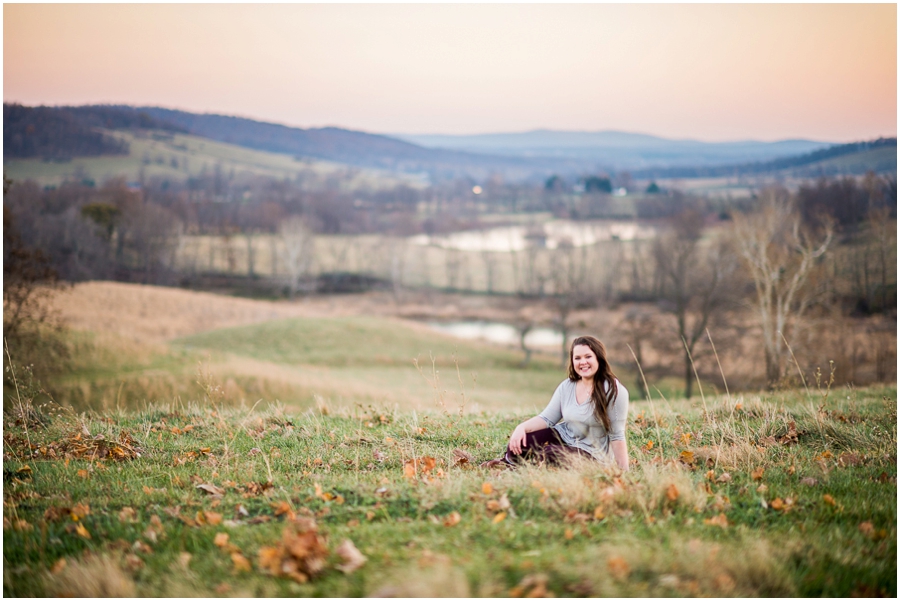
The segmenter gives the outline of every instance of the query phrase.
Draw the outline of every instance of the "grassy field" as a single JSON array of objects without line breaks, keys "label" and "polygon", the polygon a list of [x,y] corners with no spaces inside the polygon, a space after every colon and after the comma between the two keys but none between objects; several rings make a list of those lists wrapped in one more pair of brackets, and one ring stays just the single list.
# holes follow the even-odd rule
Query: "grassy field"
[{"label": "grassy field", "polygon": [[186,403],[155,404],[140,411],[106,411],[79,415],[30,405],[28,380],[20,382],[20,399],[4,416],[4,595],[11,596],[446,596],[896,596],[896,388],[802,392],[633,404],[627,429],[632,465],[627,474],[593,462],[565,469],[530,467],[496,473],[473,466],[498,454],[510,429],[528,412],[496,411],[459,415],[453,405],[412,412],[375,405],[338,409],[325,404],[297,415],[275,405],[263,410],[226,408],[221,386],[213,381]]},{"label": "grassy field", "polygon": [[896,387],[827,389],[672,400],[660,396],[652,380],[653,399],[632,402],[627,431],[632,468],[625,473],[593,461],[562,469],[535,466],[500,472],[476,467],[499,454],[513,425],[539,411],[563,375],[556,361],[538,355],[527,370],[519,367],[519,352],[445,337],[403,320],[326,313],[317,305],[270,303],[127,285],[79,285],[65,297],[70,331],[71,370],[52,386],[67,408],[50,402],[26,371],[7,372],[4,406],[4,595],[11,596],[698,596],[897,596]]},{"label": "grassy field", "polygon": [[175,134],[137,136],[130,133],[115,131],[110,134],[128,142],[131,153],[121,156],[81,157],[65,163],[47,162],[40,159],[12,160],[4,162],[4,172],[14,180],[32,179],[43,185],[58,185],[63,181],[72,177],[92,179],[98,184],[115,177],[125,177],[130,181],[137,181],[142,168],[146,178],[158,177],[176,182],[203,175],[212,175],[217,167],[226,179],[242,173],[285,179],[301,178],[313,190],[330,177],[337,176],[347,189],[393,187],[401,183],[416,185],[412,179],[372,169],[351,168],[341,164],[315,160],[299,161],[288,155],[255,150],[194,136]]}]

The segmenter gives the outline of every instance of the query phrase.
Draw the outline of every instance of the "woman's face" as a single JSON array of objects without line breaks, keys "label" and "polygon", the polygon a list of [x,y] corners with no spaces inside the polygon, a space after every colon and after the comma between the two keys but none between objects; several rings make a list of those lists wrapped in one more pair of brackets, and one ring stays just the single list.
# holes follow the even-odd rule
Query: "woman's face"
[{"label": "woman's face", "polygon": [[592,378],[597,372],[599,368],[598,358],[588,345],[576,345],[572,351],[572,358],[575,371],[582,378]]}]

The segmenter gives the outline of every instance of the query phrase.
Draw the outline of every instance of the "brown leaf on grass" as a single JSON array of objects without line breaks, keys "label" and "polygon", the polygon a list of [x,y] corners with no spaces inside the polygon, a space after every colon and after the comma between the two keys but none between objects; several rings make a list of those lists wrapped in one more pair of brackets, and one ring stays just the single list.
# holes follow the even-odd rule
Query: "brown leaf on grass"
[{"label": "brown leaf on grass", "polygon": [[607,560],[607,567],[610,574],[617,580],[623,580],[627,578],[630,572],[630,565],[620,556],[614,556]]},{"label": "brown leaf on grass", "polygon": [[464,467],[473,465],[475,460],[473,456],[468,452],[458,448],[453,450],[454,459],[453,466],[456,467]]},{"label": "brown leaf on grass", "polygon": [[270,504],[274,511],[276,517],[283,515],[285,515],[287,520],[293,520],[296,516],[296,515],[291,506],[287,501],[282,501]]},{"label": "brown leaf on grass", "polygon": [[732,476],[727,472],[723,472],[716,480],[716,482],[721,483],[726,483],[731,482],[732,478]]},{"label": "brown leaf on grass", "polygon": [[213,484],[199,484],[195,487],[201,490],[210,495],[216,497],[221,497],[225,495],[225,490]]},{"label": "brown leaf on grass", "polygon": [[703,523],[706,525],[717,526],[725,530],[729,525],[727,517],[723,512],[711,518],[704,519]]},{"label": "brown leaf on grass", "polygon": [[785,509],[786,505],[781,498],[775,498],[768,504],[772,509],[776,511],[782,511]]},{"label": "brown leaf on grass", "polygon": [[686,450],[681,452],[679,456],[679,460],[686,465],[693,466],[694,462],[694,456],[693,452]]},{"label": "brown leaf on grass", "polygon": [[71,514],[71,508],[67,507],[62,507],[50,506],[44,513],[44,520],[46,521],[55,522],[70,516]]},{"label": "brown leaf on grass", "polygon": [[144,567],[144,561],[139,557],[133,553],[129,553],[124,556],[124,560],[126,565],[126,569],[133,572],[139,570]]},{"label": "brown leaf on grass", "polygon": [[863,464],[865,459],[864,456],[857,453],[847,453],[845,452],[840,455],[837,460],[839,465],[843,467],[855,467]]},{"label": "brown leaf on grass", "polygon": [[213,526],[218,525],[222,523],[223,518],[222,514],[214,512],[208,511],[204,511],[203,513],[206,523]]},{"label": "brown leaf on grass", "polygon": [[567,528],[564,533],[564,537],[566,540],[570,540],[574,538],[574,534],[575,535],[573,530],[569,528]]},{"label": "brown leaf on grass", "polygon": [[482,485],[482,493],[486,495],[492,494],[493,490],[493,485],[489,482],[484,482]]},{"label": "brown leaf on grass", "polygon": [[70,514],[73,521],[77,521],[91,514],[89,505],[82,503],[78,503],[71,508],[71,512]]},{"label": "brown leaf on grass", "polygon": [[832,495],[828,494],[824,494],[822,498],[825,503],[829,505],[834,506],[836,505],[836,502]]},{"label": "brown leaf on grass", "polygon": [[871,521],[865,521],[859,524],[858,529],[862,534],[868,537],[871,537],[875,531],[874,526]]},{"label": "brown leaf on grass", "polygon": [[153,553],[153,549],[148,545],[139,540],[135,541],[131,548],[134,552],[149,554]]},{"label": "brown leaf on grass", "polygon": [[799,442],[799,434],[796,428],[796,425],[794,421],[790,421],[788,425],[788,432],[777,440],[783,445],[788,446]]},{"label": "brown leaf on grass", "polygon": [[404,478],[413,479],[420,475],[429,473],[436,467],[437,463],[435,458],[428,456],[424,456],[419,458],[415,458],[408,460],[404,463]]},{"label": "brown leaf on grass", "polygon": [[338,570],[346,574],[352,573],[366,563],[367,559],[355,546],[351,540],[346,539],[335,549],[335,553],[345,562],[336,566]]},{"label": "brown leaf on grass", "polygon": [[591,515],[584,513],[578,512],[575,510],[571,510],[566,513],[564,518],[564,522],[569,523],[579,523],[583,524],[591,520]]},{"label": "brown leaf on grass", "polygon": [[136,512],[133,508],[129,507],[125,507],[119,512],[118,517],[119,521],[123,523],[132,523],[136,521]]},{"label": "brown leaf on grass", "polygon": [[546,588],[548,577],[543,574],[535,574],[526,576],[518,585],[509,590],[508,595],[513,598],[545,598],[553,595]]},{"label": "brown leaf on grass", "polygon": [[452,527],[460,523],[461,519],[461,515],[458,512],[454,511],[447,515],[442,524],[446,527]]},{"label": "brown leaf on grass", "polygon": [[679,491],[675,484],[671,482],[668,486],[666,490],[666,496],[669,501],[674,501],[678,499],[679,495]]},{"label": "brown leaf on grass", "polygon": [[160,536],[164,533],[164,528],[159,517],[156,514],[150,517],[150,523],[142,535],[150,541],[150,542],[155,544]]},{"label": "brown leaf on grass", "polygon": [[602,506],[598,505],[595,509],[593,513],[593,518],[598,521],[603,520],[605,517],[604,510]]},{"label": "brown leaf on grass", "polygon": [[285,527],[282,534],[282,539],[278,545],[261,547],[259,551],[259,566],[261,571],[276,576],[286,576],[302,584],[322,570],[325,566],[325,559],[328,553],[325,543],[325,539],[315,531],[298,532],[296,525]]},{"label": "brown leaf on grass", "polygon": [[264,494],[273,489],[273,482],[247,482],[242,487],[244,490],[243,496],[246,498],[259,495]]},{"label": "brown leaf on grass", "polygon": [[65,568],[67,564],[67,560],[65,558],[61,558],[56,561],[50,569],[50,574],[57,574],[61,572]]},{"label": "brown leaf on grass", "polygon": [[805,477],[800,480],[800,483],[807,486],[812,487],[816,486],[818,484],[818,480],[814,478],[810,477]]},{"label": "brown leaf on grass", "polygon": [[77,471],[77,475],[82,478],[86,479],[90,476],[89,475],[88,471],[84,469],[81,469]]},{"label": "brown leaf on grass", "polygon": [[184,569],[187,569],[192,558],[192,554],[188,552],[182,552],[179,554],[178,561],[179,565]]},{"label": "brown leaf on grass", "polygon": [[492,520],[492,523],[495,524],[502,522],[506,517],[507,514],[505,512],[501,512],[497,514],[496,514]]},{"label": "brown leaf on grass", "polygon": [[251,571],[251,565],[248,559],[244,557],[242,553],[238,552],[234,552],[230,555],[233,562],[235,572]]},{"label": "brown leaf on grass", "polygon": [[224,532],[218,532],[214,538],[214,544],[218,547],[225,547],[228,543],[229,538],[229,534]]},{"label": "brown leaf on grass", "polygon": [[765,471],[765,467],[757,467],[751,471],[751,476],[752,480],[757,481],[761,480],[763,476]]},{"label": "brown leaf on grass", "polygon": [[77,524],[75,528],[75,532],[80,536],[87,539],[91,539],[92,537],[83,524]]}]

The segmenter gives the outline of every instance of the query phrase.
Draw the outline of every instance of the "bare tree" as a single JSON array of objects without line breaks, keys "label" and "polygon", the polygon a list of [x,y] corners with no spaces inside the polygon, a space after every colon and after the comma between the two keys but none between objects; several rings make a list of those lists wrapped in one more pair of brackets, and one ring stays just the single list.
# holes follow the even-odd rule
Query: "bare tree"
[{"label": "bare tree", "polygon": [[654,257],[657,267],[664,278],[661,297],[663,309],[675,317],[678,335],[684,359],[685,398],[691,398],[694,378],[694,362],[696,344],[703,337],[711,321],[726,309],[735,286],[734,277],[737,270],[737,258],[722,240],[714,241],[711,246],[704,245],[701,240],[704,216],[698,211],[689,207],[670,220],[670,228],[656,239],[654,246]]},{"label": "bare tree", "polygon": [[282,259],[288,285],[289,297],[293,300],[300,285],[300,281],[311,269],[314,256],[314,235],[312,231],[307,225],[304,219],[298,216],[293,216],[281,222],[279,226],[279,236],[283,244]]},{"label": "bare tree", "polygon": [[564,366],[568,359],[569,317],[574,310],[591,306],[596,302],[596,292],[592,284],[592,273],[588,270],[591,263],[588,259],[587,247],[575,247],[571,239],[563,239],[551,253],[550,279],[553,283],[554,293],[553,304],[556,314],[556,324],[562,335],[561,358]]},{"label": "bare tree", "polygon": [[818,258],[825,254],[833,238],[833,225],[831,220],[823,218],[819,229],[803,223],[793,199],[785,189],[770,188],[762,191],[758,210],[748,214],[735,213],[733,234],[740,254],[748,268],[756,289],[756,308],[762,329],[766,367],[766,375],[770,385],[774,385],[782,376],[785,348],[783,341],[794,321],[802,315],[811,301],[812,295],[804,285]]}]

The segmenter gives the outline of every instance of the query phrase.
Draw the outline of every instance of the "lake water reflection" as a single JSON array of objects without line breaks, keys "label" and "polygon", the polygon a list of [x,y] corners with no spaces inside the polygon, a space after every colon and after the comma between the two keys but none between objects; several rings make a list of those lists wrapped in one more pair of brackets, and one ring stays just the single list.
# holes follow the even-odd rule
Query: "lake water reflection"
[{"label": "lake water reflection", "polygon": [[[478,339],[500,344],[519,346],[519,333],[513,326],[498,322],[474,321],[459,321],[457,322],[427,322],[428,326],[440,332],[447,333],[462,339]],[[535,328],[529,332],[525,339],[528,348],[547,347],[559,347],[562,343],[562,334],[557,330],[546,328]]]},{"label": "lake water reflection", "polygon": [[602,241],[644,239],[653,237],[655,230],[651,227],[628,221],[584,221],[553,220],[538,224],[509,226],[493,228],[485,230],[460,232],[444,235],[434,235],[422,234],[409,238],[413,244],[426,246],[431,245],[465,251],[485,251],[502,252],[519,251],[536,244],[550,249],[557,248],[562,241],[568,241],[577,246],[588,246]]}]

